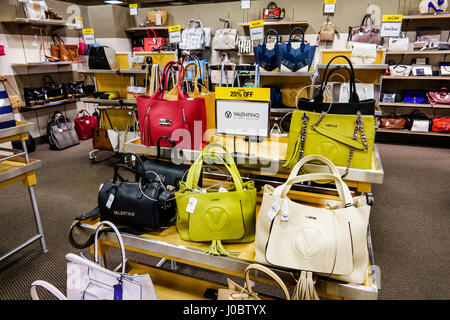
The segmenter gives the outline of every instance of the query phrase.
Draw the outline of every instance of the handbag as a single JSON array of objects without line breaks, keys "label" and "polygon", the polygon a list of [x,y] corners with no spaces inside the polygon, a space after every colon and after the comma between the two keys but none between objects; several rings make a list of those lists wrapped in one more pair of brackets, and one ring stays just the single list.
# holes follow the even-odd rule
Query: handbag
[{"label": "handbag", "polygon": [[[161,37],[157,37],[155,31],[151,28],[147,28],[146,30],[148,37],[144,39],[144,51],[146,52],[150,52],[155,50],[159,50],[165,43],[165,38]],[[153,32],[153,37],[150,36],[150,32],[149,31]]]},{"label": "handbag", "polygon": [[241,54],[251,54],[253,51],[253,47],[252,42],[251,40],[239,39],[238,42],[238,53]]},{"label": "handbag", "polygon": [[56,111],[53,115],[47,127],[47,134],[49,142],[51,148],[55,149],[60,150],[76,145],[80,143],[79,139],[72,123],[69,119],[65,118],[63,114],[60,111]]},{"label": "handbag", "polygon": [[3,82],[0,82],[0,129],[4,129],[14,127],[16,126],[16,120],[15,122],[14,112],[9,99],[8,94],[4,86]]},{"label": "handbag", "polygon": [[31,106],[42,105],[46,102],[46,98],[44,90],[42,86],[37,86],[35,87],[24,87],[24,98],[26,106],[33,107]]},{"label": "handbag", "polygon": [[338,33],[334,24],[335,23],[329,22],[331,21],[327,21],[322,24],[318,34],[318,38],[317,38],[319,42],[333,42],[335,37],[335,33],[339,39],[339,33]]},{"label": "handbag", "polygon": [[[92,140],[93,144],[93,148],[96,149],[114,151],[113,147],[110,140],[108,132],[108,129],[103,126],[103,120],[101,120],[102,127],[98,127],[93,129],[93,138]],[[101,116],[101,115],[103,111],[109,123],[111,128],[113,128],[111,121],[108,114],[106,110],[100,110],[100,119],[104,119]]]},{"label": "handbag", "polygon": [[263,9],[263,19],[266,20],[277,19],[275,20],[283,19],[285,16],[285,10],[284,8],[280,8],[273,2],[269,2],[267,8]]},{"label": "handbag", "polygon": [[[377,84],[369,83],[355,83],[356,92],[360,100],[366,100],[370,99],[379,100],[380,94],[381,85]],[[342,103],[349,101],[350,97],[350,83],[333,83],[332,87],[333,91],[333,101],[337,102]]]},{"label": "handbag", "polygon": [[432,129],[431,127],[432,132],[450,132],[450,118],[439,117],[437,118],[433,118],[432,121]]},{"label": "handbag", "polygon": [[62,87],[65,94],[67,98],[72,99],[79,98],[84,96],[87,94],[84,92],[85,86],[84,81],[74,81],[70,82],[62,83]]},{"label": "handbag", "polygon": [[350,60],[355,64],[371,64],[375,63],[377,55],[377,51],[376,46],[377,45],[365,43],[353,43],[353,48],[352,48]]},{"label": "handbag", "polygon": [[[13,109],[19,109],[21,105],[20,95],[17,92],[14,88],[9,82],[7,78],[4,78],[4,80],[0,80],[2,86],[0,88],[0,92],[4,91],[3,96],[1,99],[6,99],[5,94],[9,99],[10,104]],[[7,84],[14,94],[9,94],[7,91],[5,85]],[[2,104],[6,106],[6,101]]]},{"label": "handbag", "polygon": [[115,50],[109,47],[105,46],[97,46],[93,45],[89,47],[89,56],[88,61],[89,69],[117,70],[119,69],[119,66]]},{"label": "handbag", "polygon": [[[297,108],[301,110],[312,111],[318,113],[326,112],[329,114],[345,114],[356,115],[358,111],[363,115],[374,115],[375,109],[375,99],[369,99],[361,100],[356,89],[355,76],[353,66],[350,60],[346,56],[339,55],[330,60],[325,69],[323,75],[324,79],[321,84],[320,89],[316,96],[312,100],[304,98],[300,98],[298,101]],[[348,102],[324,102],[324,94],[331,76],[341,69],[348,71],[350,75],[349,94]],[[331,63],[338,58],[342,58],[346,60],[349,65],[349,67],[339,65],[334,67],[329,72]]]},{"label": "handbag", "polygon": [[412,71],[411,71],[413,76],[432,76],[433,74],[432,66],[431,65],[427,65],[413,64],[412,67]]},{"label": "handbag", "polygon": [[450,63],[448,62],[441,62],[439,63],[440,71],[440,75],[442,76],[446,76],[450,75]]},{"label": "handbag", "polygon": [[150,25],[167,25],[168,13],[168,11],[163,9],[158,9],[156,10],[148,10],[147,15],[147,19],[148,17],[147,23]]},{"label": "handbag", "polygon": [[211,70],[211,81],[212,83],[220,86],[224,85],[228,86],[229,85],[233,86],[237,75],[236,70],[236,64],[232,63],[229,59],[227,54],[223,54],[220,62],[218,70]]},{"label": "handbag", "polygon": [[407,123],[407,119],[404,117],[400,117],[395,114],[396,113],[392,113],[388,116],[384,116],[380,117],[380,126],[381,128],[390,129],[394,129],[401,130],[405,128]]},{"label": "handbag", "polygon": [[266,88],[270,88],[270,106],[271,108],[275,108],[282,107],[284,103],[282,103],[282,89],[278,88],[280,87],[269,85],[271,86],[262,86]]},{"label": "handbag", "polygon": [[[99,224],[96,230],[94,238],[94,261],[89,260],[81,254],[77,255],[70,253],[66,255],[67,262],[67,297],[58,289],[46,281],[38,280],[33,282],[30,289],[32,300],[40,300],[37,291],[37,287],[42,287],[59,300],[157,300],[157,295],[153,284],[149,274],[131,275],[126,273],[126,268],[125,247],[119,231],[111,222],[105,221]],[[101,266],[98,261],[98,246],[97,241],[100,232],[105,230],[105,224],[116,234],[121,252],[122,263],[120,272],[111,271]]]},{"label": "handbag", "polygon": [[200,20],[196,20],[196,24],[200,27],[200,29],[204,31],[205,35],[205,47],[209,48],[210,46],[211,48],[212,32],[212,28],[210,27],[204,27],[202,21]]},{"label": "handbag", "polygon": [[382,98],[382,102],[387,103],[393,103],[397,102],[397,94],[393,93],[383,93]]},{"label": "handbag", "polygon": [[[291,32],[287,43],[283,42],[280,46],[280,71],[285,72],[297,72],[301,71],[308,72],[313,60],[315,52],[317,46],[311,46],[309,43],[305,45],[304,36],[304,32],[302,28],[296,26]],[[292,37],[296,31],[300,31],[302,35],[302,39],[299,48],[293,49],[291,43]]]},{"label": "handbag", "polygon": [[409,39],[410,38],[406,37],[405,33],[402,33],[402,37],[394,38],[389,38],[389,43],[388,47],[389,51],[394,51],[392,52],[399,51],[408,51],[409,49]]},{"label": "handbag", "polygon": [[389,72],[391,76],[408,76],[410,75],[412,70],[412,66],[410,65],[404,65],[401,64],[397,65],[389,65]]},{"label": "handbag", "polygon": [[281,287],[286,298],[286,300],[290,300],[290,295],[288,290],[286,286],[279,276],[274,272],[268,268],[262,265],[258,264],[251,264],[246,267],[245,273],[245,283],[244,288],[232,280],[227,277],[227,282],[228,288],[219,288],[217,300],[261,300],[257,293],[253,292],[250,280],[250,271],[255,270],[263,273],[267,275],[274,280]]},{"label": "handbag", "polygon": [[[77,134],[79,138],[80,139],[84,140],[92,137],[94,129],[97,128],[98,122],[98,120],[96,116],[91,116],[87,110],[86,109],[82,109],[78,111],[77,116],[74,121],[75,125],[75,129]],[[80,118],[80,114],[82,115]]]},{"label": "handbag", "polygon": [[[127,153],[122,156],[118,164],[115,165],[113,179],[106,182],[101,186],[98,196],[98,205],[101,221],[110,221],[116,224],[133,227],[139,229],[145,228],[156,230],[168,225],[171,220],[175,215],[175,204],[172,198],[172,192],[168,191],[158,178],[154,179],[148,179],[143,170],[144,166],[140,157],[134,157],[139,164],[136,168],[121,163],[126,156],[131,155]],[[123,178],[119,173],[119,169],[125,170],[131,172],[140,178],[134,181],[129,181]]]},{"label": "handbag", "polygon": [[438,104],[443,104],[447,105],[450,104],[450,92],[447,88],[443,87],[438,91],[434,92],[432,91],[428,91],[427,94],[428,100],[431,105]]},{"label": "handbag", "polygon": [[179,48],[183,50],[193,50],[191,51],[199,50],[201,51],[205,49],[206,43],[206,37],[205,30],[197,27],[197,23],[195,19],[191,18],[189,22],[188,28],[184,29],[182,32],[181,41],[179,44]]},{"label": "handbag", "polygon": [[215,50],[232,50],[236,49],[238,37],[238,29],[231,29],[229,19],[225,20],[223,28],[216,31],[214,38],[212,40],[212,48]]},{"label": "handbag", "polygon": [[48,7],[45,0],[28,0],[27,2],[23,3],[25,12],[27,17],[27,19],[34,20],[42,20],[46,19],[46,17],[45,13],[48,9]]},{"label": "handbag", "polygon": [[353,27],[349,27],[348,41],[366,43],[380,45],[384,44],[380,35],[380,26],[373,26],[372,21],[371,14],[366,14],[361,22],[360,26]]},{"label": "handbag", "polygon": [[417,90],[405,90],[401,92],[403,97],[402,102],[407,103],[413,103],[422,104],[426,103],[426,95],[427,95],[425,91]]},{"label": "handbag", "polygon": [[[276,188],[266,184],[260,210],[256,221],[255,261],[259,263],[297,270],[301,270],[302,276],[297,283],[294,296],[305,297],[305,291],[315,291],[311,273],[316,273],[321,275],[356,284],[363,284],[366,278],[369,262],[367,243],[367,231],[371,207],[367,203],[366,196],[352,197],[349,188],[341,178],[337,169],[333,163],[325,157],[317,155],[311,155],[300,160],[292,170],[286,182]],[[317,180],[333,180],[336,186],[340,201],[331,201],[320,206],[294,202],[286,196],[293,184]],[[318,161],[327,165],[332,173],[314,173],[296,176],[305,163]],[[308,298],[317,299],[317,294],[315,293]]]},{"label": "handbag", "polygon": [[429,132],[429,130],[431,122],[427,115],[426,116],[423,112],[422,114],[418,109],[415,109],[408,117],[409,122],[411,123],[408,127],[409,130],[413,132]]},{"label": "handbag", "polygon": [[[25,141],[28,154],[29,153],[34,152],[36,149],[36,145],[35,141],[30,133],[31,132],[27,132],[27,136],[28,136],[27,140]],[[12,140],[11,143],[13,149],[23,150],[22,140]],[[1,125],[0,123],[0,127],[1,129]]]},{"label": "handbag", "polygon": [[[144,95],[136,96],[140,133],[141,131],[141,144],[155,146],[159,138],[163,136],[170,136],[180,148],[195,150],[202,150],[203,136],[206,129],[206,114],[205,97],[192,98],[183,91],[181,84],[181,65],[174,61],[171,61],[165,65],[158,90],[152,96]],[[170,100],[164,99],[164,93],[168,84],[168,73],[172,66],[176,66],[178,70],[178,77],[177,81],[178,89],[178,95],[177,100]],[[161,146],[171,146],[165,140]],[[180,130],[174,133],[178,129],[184,129],[181,133]],[[165,86],[162,85],[164,80]]]},{"label": "handbag", "polygon": [[66,94],[64,90],[63,85],[61,84],[56,83],[50,75],[45,75],[43,79],[44,79],[44,83],[42,87],[45,99],[46,102],[57,101],[62,100],[66,98]]},{"label": "handbag", "polygon": [[[278,33],[273,29],[269,29],[265,34],[263,44],[259,44],[254,47],[255,64],[259,66],[262,69],[266,71],[273,71],[278,68],[279,70],[280,64],[280,49]],[[276,36],[276,41],[273,49],[269,50],[267,48],[267,38],[270,33],[274,33]]]},{"label": "handbag", "polygon": [[303,90],[301,89],[305,88],[304,84],[292,84],[286,83],[281,85],[281,98],[282,104],[283,106],[292,107],[296,107],[297,105],[298,97],[304,98],[308,98],[308,90]]},{"label": "handbag", "polygon": [[[192,165],[188,173],[186,181],[179,182],[180,189],[175,194],[178,212],[176,226],[181,239],[187,241],[203,242],[212,241],[211,247],[205,252],[214,255],[229,255],[221,242],[238,243],[248,243],[254,241],[255,231],[256,191],[253,181],[243,182],[232,156],[223,146],[216,144],[209,144],[203,150],[201,154]],[[221,161],[232,177],[234,185],[226,190],[215,190],[201,189],[197,186],[202,169],[204,158],[215,159]],[[217,147],[225,152],[225,159],[218,155],[210,153],[210,149]]]}]

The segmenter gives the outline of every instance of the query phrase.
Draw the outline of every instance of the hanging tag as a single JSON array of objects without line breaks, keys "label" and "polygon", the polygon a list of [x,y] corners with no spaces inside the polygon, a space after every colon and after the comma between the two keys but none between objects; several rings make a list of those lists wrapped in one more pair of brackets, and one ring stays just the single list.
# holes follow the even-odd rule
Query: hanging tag
[{"label": "hanging tag", "polygon": [[179,25],[173,25],[175,26],[170,26],[168,27],[169,37],[169,42],[172,43],[177,43],[181,42],[181,26]]},{"label": "hanging tag", "polygon": [[220,187],[218,191],[219,192],[228,192],[228,190],[226,188],[222,187]]},{"label": "hanging tag", "polygon": [[334,13],[336,8],[336,0],[325,0],[324,7],[324,13]]},{"label": "hanging tag", "polygon": [[75,16],[75,28],[78,29],[83,29],[83,18],[81,16],[77,16],[76,18]]},{"label": "hanging tag", "polygon": [[197,203],[197,199],[192,197],[189,200],[188,204],[186,208],[186,212],[193,214]]},{"label": "hanging tag", "polygon": [[138,4],[129,4],[129,7],[130,15],[137,15],[138,11]]},{"label": "hanging tag", "polygon": [[289,217],[289,216],[288,199],[283,199],[283,201],[281,211],[281,221],[288,221]]},{"label": "hanging tag", "polygon": [[58,132],[60,132],[60,133],[64,131],[62,130],[64,129],[58,128]]},{"label": "hanging tag", "polygon": [[91,45],[96,43],[94,32],[94,29],[90,28],[88,29],[82,29],[83,36],[84,42],[87,45]]},{"label": "hanging tag", "polygon": [[402,21],[403,15],[383,15],[382,18],[382,22],[380,32],[380,36],[383,37],[399,37],[401,32],[402,26]]},{"label": "hanging tag", "polygon": [[114,290],[114,300],[123,300],[123,288],[122,283],[120,283],[118,284],[113,286]]},{"label": "hanging tag", "polygon": [[162,25],[162,15],[160,13],[156,13],[158,14],[155,14],[155,21],[156,25]]},{"label": "hanging tag", "polygon": [[269,217],[272,221],[280,209],[280,205],[276,202],[274,202],[271,207],[267,214],[268,214]]},{"label": "hanging tag", "polygon": [[111,193],[106,204],[106,206],[109,210],[110,209],[114,200],[115,196],[112,194]]},{"label": "hanging tag", "polygon": [[255,20],[257,21],[252,21],[249,23],[250,35],[250,39],[253,41],[259,40],[263,40],[264,38],[264,21],[262,20]]},{"label": "hanging tag", "polygon": [[241,0],[241,9],[250,9],[251,7],[251,0]]}]

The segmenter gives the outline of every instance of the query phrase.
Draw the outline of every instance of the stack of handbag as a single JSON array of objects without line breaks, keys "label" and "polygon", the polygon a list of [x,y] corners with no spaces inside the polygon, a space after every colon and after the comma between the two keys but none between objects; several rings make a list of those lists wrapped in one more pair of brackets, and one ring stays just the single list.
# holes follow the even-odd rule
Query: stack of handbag
[{"label": "stack of handbag", "polygon": [[[371,207],[367,203],[366,196],[353,197],[348,187],[342,179],[335,165],[323,156],[311,155],[299,161],[293,168],[286,182],[276,188],[266,184],[260,210],[257,216],[255,244],[255,262],[287,269],[301,271],[292,299],[318,299],[313,278],[314,274],[356,284],[363,284],[367,275],[369,263],[369,257],[366,237]],[[323,206],[309,205],[292,201],[287,195],[292,185],[317,180],[334,181],[339,197],[339,201],[329,200]],[[329,167],[331,173],[314,173],[298,175],[305,164],[311,162],[320,162]]]},{"label": "stack of handbag", "polygon": [[[206,130],[206,114],[205,97],[200,97],[192,98],[184,91],[181,83],[182,71],[182,67],[176,61],[171,61],[165,65],[161,78],[161,84],[153,95],[140,95],[136,97],[140,132],[141,134],[141,143],[150,146],[155,146],[158,139],[164,136],[168,136],[172,138],[180,148],[194,150],[201,150],[204,145],[203,137]],[[175,100],[163,99],[168,86],[169,73],[172,67],[176,67],[178,72],[177,81],[177,89],[178,93]],[[169,146],[166,142],[161,146]]]},{"label": "stack of handbag", "polygon": [[[301,72],[305,72],[309,71],[316,51],[317,46],[312,46],[304,41],[304,32],[302,28],[296,27],[291,32],[287,43],[279,43],[279,37],[277,31],[270,29],[267,31],[264,37],[263,43],[254,47],[255,60],[255,64],[265,71]],[[267,49],[267,39],[270,33],[274,33],[276,37],[276,40],[272,49]],[[296,31],[300,31],[302,35],[301,41],[298,43],[292,43],[292,37]]]},{"label": "stack of handbag", "polygon": [[47,127],[47,134],[49,143],[51,148],[54,149],[60,150],[79,144],[79,139],[76,132],[73,124],[70,119],[67,119],[60,111],[56,111],[53,115]]},{"label": "stack of handbag", "polygon": [[[289,133],[287,153],[285,167],[290,168],[300,159],[311,154],[327,156],[335,165],[346,167],[346,175],[349,168],[370,169],[372,165],[372,157],[375,134],[375,124],[374,113],[375,99],[360,100],[356,89],[354,71],[351,62],[347,57],[340,55],[330,60],[324,72],[324,78],[319,91],[313,100],[299,98],[298,109],[293,112]],[[350,74],[350,84],[349,101],[345,103],[337,102],[324,102],[324,92],[331,74],[340,69],[346,69]],[[350,68],[338,65],[329,72],[330,65],[336,58],[344,58],[348,63]]]}]

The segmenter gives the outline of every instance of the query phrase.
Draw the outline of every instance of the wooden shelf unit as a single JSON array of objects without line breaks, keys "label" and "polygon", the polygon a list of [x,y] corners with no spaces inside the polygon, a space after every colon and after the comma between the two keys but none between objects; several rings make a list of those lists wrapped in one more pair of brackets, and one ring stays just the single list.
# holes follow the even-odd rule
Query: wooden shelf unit
[{"label": "wooden shelf unit", "polygon": [[[425,108],[430,109],[432,108],[431,104],[425,104],[405,103],[400,102],[394,103],[390,103],[380,102],[379,105],[381,107],[391,107],[398,108],[396,107],[405,108]],[[440,104],[438,105],[433,105],[433,108],[438,109],[450,109],[450,105],[446,105]]]},{"label": "wooden shelf unit", "polygon": [[377,131],[375,132],[386,133],[398,134],[415,135],[434,136],[445,137],[449,137],[450,139],[450,133],[429,132],[414,132],[407,130],[386,129],[379,128],[375,130]]},{"label": "wooden shelf unit", "polygon": [[386,80],[435,80],[446,81],[450,80],[450,76],[383,76],[383,79]]},{"label": "wooden shelf unit", "polygon": [[445,55],[450,54],[450,50],[428,50],[420,51],[416,50],[418,51],[386,51],[386,55]]},{"label": "wooden shelf unit", "polygon": [[401,18],[404,20],[426,20],[431,19],[429,20],[442,19],[450,19],[450,14],[446,13],[444,14],[428,14],[410,15],[406,15]]}]

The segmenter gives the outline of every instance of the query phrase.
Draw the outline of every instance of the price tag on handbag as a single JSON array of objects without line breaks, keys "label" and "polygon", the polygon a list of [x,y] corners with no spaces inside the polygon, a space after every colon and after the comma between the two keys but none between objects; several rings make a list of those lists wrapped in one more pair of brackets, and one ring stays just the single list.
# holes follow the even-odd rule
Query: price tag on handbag
[{"label": "price tag on handbag", "polygon": [[96,43],[95,38],[94,29],[90,28],[86,29],[82,29],[82,31],[84,42],[87,45],[91,45]]},{"label": "price tag on handbag", "polygon": [[129,4],[130,15],[137,15],[138,11],[138,5],[137,3],[135,4]]},{"label": "price tag on handbag", "polygon": [[401,32],[402,24],[402,15],[383,15],[382,18],[382,22],[381,26],[380,35],[382,37],[399,37]]},{"label": "price tag on handbag", "polygon": [[324,13],[334,13],[336,8],[336,0],[325,0],[324,7]]},{"label": "price tag on handbag", "polygon": [[179,25],[173,25],[175,26],[170,26],[168,27],[169,37],[169,42],[172,43],[177,43],[181,42],[181,26]]},{"label": "price tag on handbag", "polygon": [[106,204],[106,206],[109,210],[110,209],[114,200],[115,196],[112,194],[111,193]]},{"label": "price tag on handbag", "polygon": [[255,20],[257,21],[252,21],[249,23],[250,35],[250,39],[253,41],[259,40],[263,40],[264,38],[264,24],[263,20]]},{"label": "price tag on handbag", "polygon": [[280,209],[280,205],[276,202],[274,202],[271,207],[269,211],[267,213],[268,217],[269,215],[270,220],[273,220],[276,215]]},{"label": "price tag on handbag", "polygon": [[193,214],[197,203],[197,199],[193,197],[192,196],[189,200],[189,201],[186,208],[186,212]]}]

